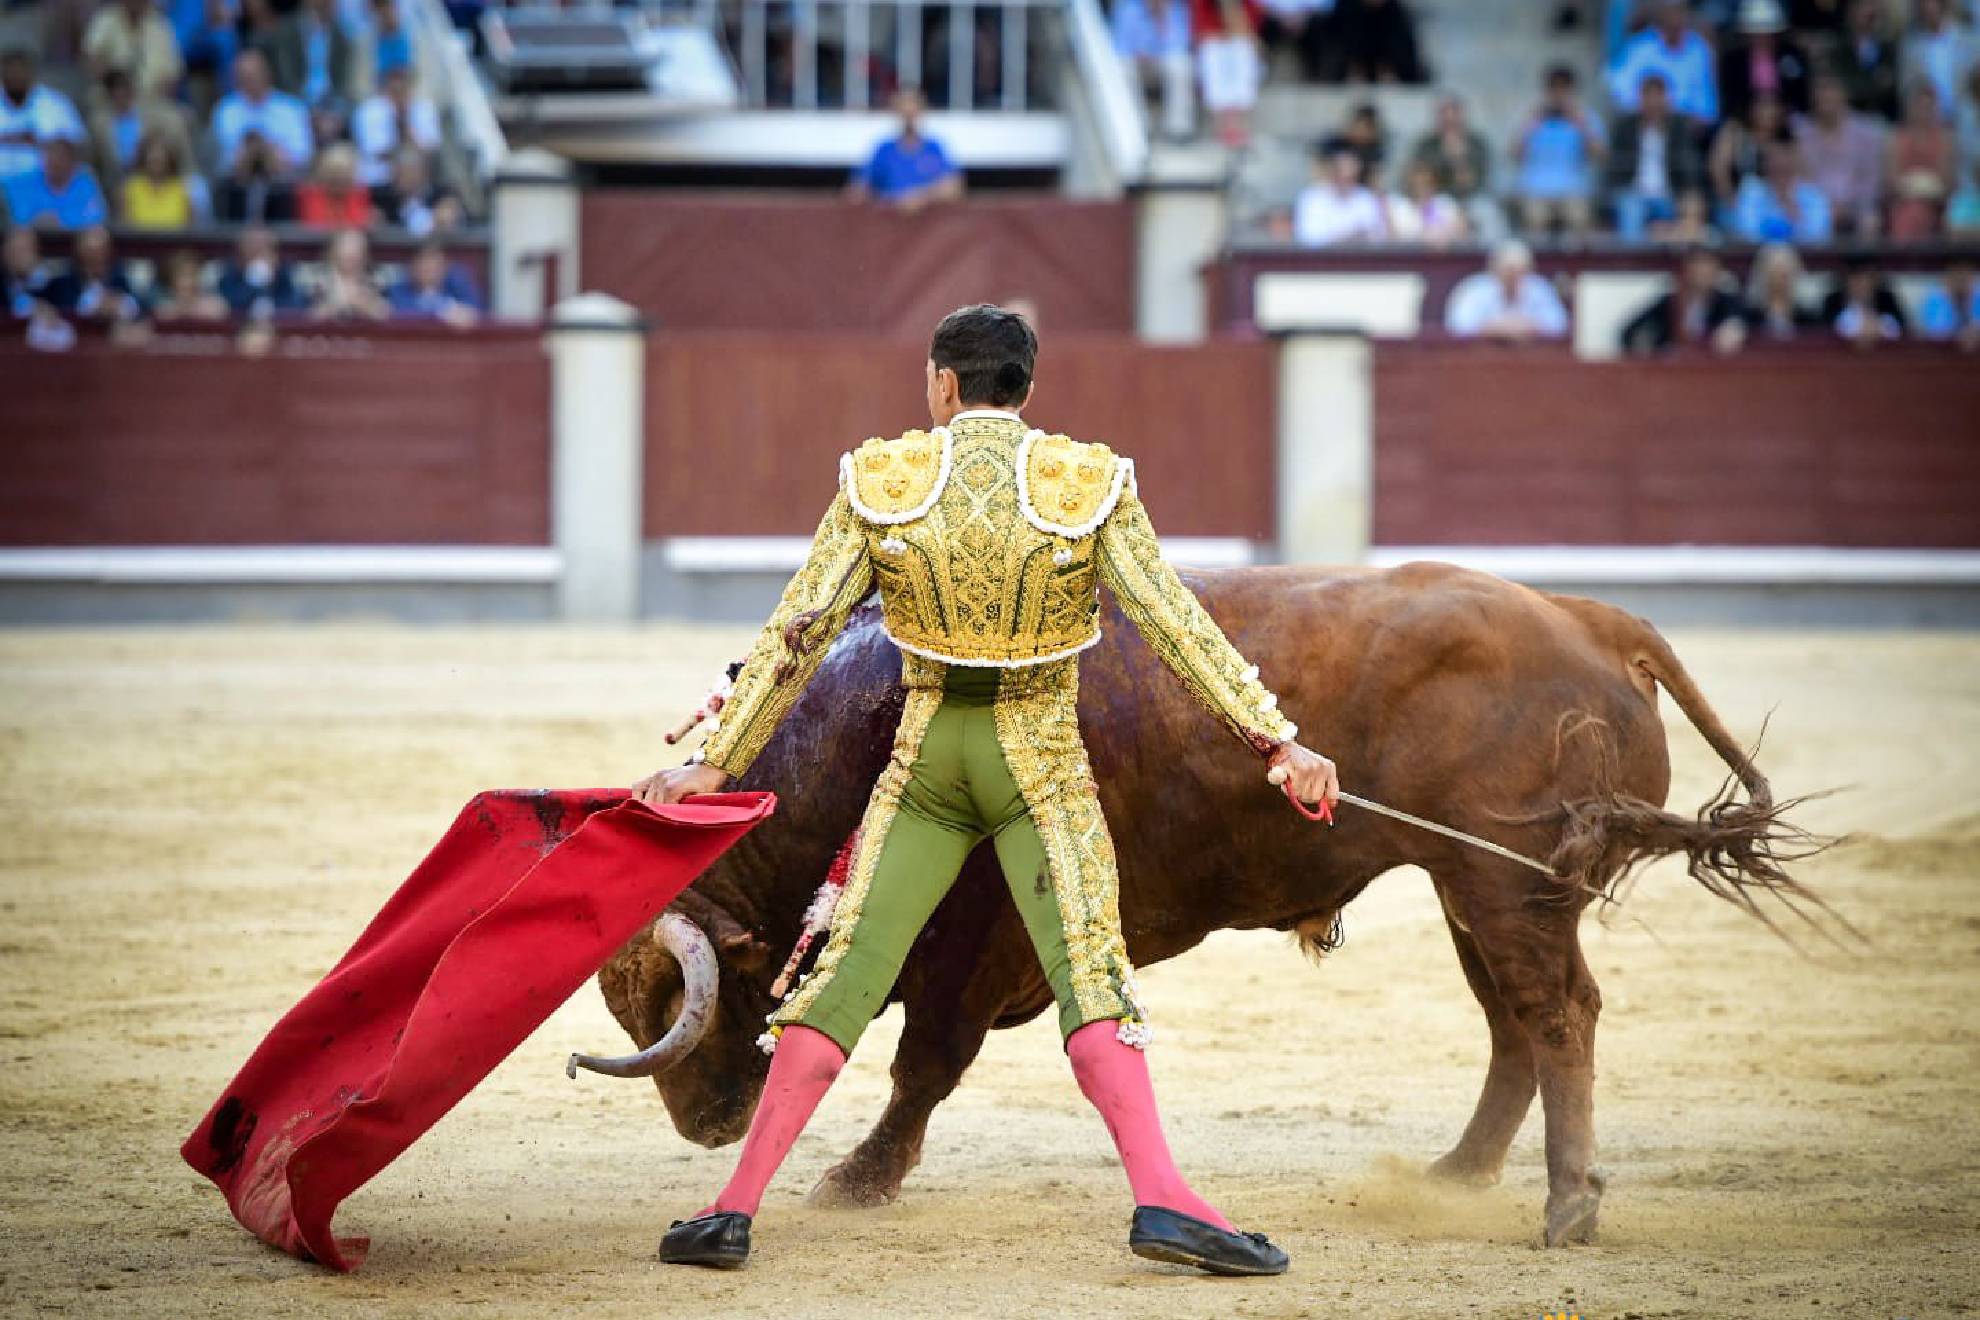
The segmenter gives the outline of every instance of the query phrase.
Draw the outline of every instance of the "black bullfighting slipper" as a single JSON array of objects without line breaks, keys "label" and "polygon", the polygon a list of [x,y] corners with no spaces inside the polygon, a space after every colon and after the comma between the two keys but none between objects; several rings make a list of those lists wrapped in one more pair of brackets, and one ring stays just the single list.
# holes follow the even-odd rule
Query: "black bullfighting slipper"
[{"label": "black bullfighting slipper", "polygon": [[1287,1270],[1290,1258],[1262,1233],[1225,1231],[1208,1222],[1163,1207],[1136,1206],[1130,1233],[1130,1247],[1135,1254],[1149,1259],[1192,1266],[1219,1275],[1279,1275]]},{"label": "black bullfighting slipper", "polygon": [[720,1268],[736,1268],[744,1265],[750,1250],[751,1216],[739,1212],[718,1211],[684,1221],[674,1221],[663,1238],[659,1250],[659,1259],[664,1263],[699,1265]]}]

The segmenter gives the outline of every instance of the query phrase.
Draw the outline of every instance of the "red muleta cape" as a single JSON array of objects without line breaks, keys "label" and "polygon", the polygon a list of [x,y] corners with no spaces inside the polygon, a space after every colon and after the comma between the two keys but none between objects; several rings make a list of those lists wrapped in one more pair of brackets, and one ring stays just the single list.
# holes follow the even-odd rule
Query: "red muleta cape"
[{"label": "red muleta cape", "polygon": [[181,1148],[187,1163],[220,1186],[237,1220],[262,1239],[291,1254],[345,1272],[361,1264],[369,1239],[335,1239],[329,1226],[336,1207],[442,1117],[608,959],[740,837],[773,812],[770,793],[717,793],[665,808],[648,808],[619,790],[489,792],[476,797],[333,970],[279,1021]]}]

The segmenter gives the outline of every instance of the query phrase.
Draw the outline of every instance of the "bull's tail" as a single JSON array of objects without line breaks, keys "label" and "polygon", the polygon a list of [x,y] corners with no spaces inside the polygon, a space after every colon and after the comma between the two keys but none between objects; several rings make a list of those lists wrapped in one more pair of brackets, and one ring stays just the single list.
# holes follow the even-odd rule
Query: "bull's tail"
[{"label": "bull's tail", "polygon": [[[1740,908],[1792,943],[1760,897],[1770,898],[1833,943],[1832,924],[1861,941],[1861,934],[1788,869],[1838,842],[1809,832],[1787,819],[1809,796],[1778,802],[1755,761],[1758,743],[1750,750],[1736,741],[1663,637],[1646,622],[1599,602],[1555,597],[1611,643],[1624,663],[1667,691],[1688,720],[1727,765],[1727,777],[1694,817],[1682,816],[1615,788],[1607,775],[1598,793],[1529,819],[1558,826],[1558,843],[1548,860],[1556,872],[1578,888],[1617,902],[1634,871],[1655,858],[1682,854],[1689,875],[1708,891]],[[1607,730],[1595,723],[1590,736],[1604,739]],[[1613,762],[1607,748],[1599,760]]]}]

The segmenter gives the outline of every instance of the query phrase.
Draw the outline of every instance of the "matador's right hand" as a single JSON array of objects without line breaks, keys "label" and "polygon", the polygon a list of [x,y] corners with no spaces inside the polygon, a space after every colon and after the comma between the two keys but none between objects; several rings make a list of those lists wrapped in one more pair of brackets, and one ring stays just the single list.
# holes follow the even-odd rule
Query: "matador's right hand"
[{"label": "matador's right hand", "polygon": [[704,762],[660,771],[641,780],[633,786],[632,793],[637,800],[652,806],[671,805],[691,796],[722,791],[729,779],[728,772]]},{"label": "matador's right hand", "polygon": [[1295,742],[1285,742],[1274,752],[1269,762],[1271,768],[1268,777],[1275,783],[1284,783],[1300,801],[1324,805],[1324,809],[1330,811],[1337,803],[1340,790],[1336,767],[1331,760]]}]

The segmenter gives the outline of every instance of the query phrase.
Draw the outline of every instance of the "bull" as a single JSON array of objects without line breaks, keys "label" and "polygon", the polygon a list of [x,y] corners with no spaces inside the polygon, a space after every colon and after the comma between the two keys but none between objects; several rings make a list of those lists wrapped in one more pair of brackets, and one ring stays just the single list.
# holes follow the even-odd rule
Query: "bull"
[{"label": "bull", "polygon": [[[1083,665],[1080,722],[1119,853],[1121,915],[1131,959],[1143,967],[1184,953],[1219,928],[1292,931],[1316,955],[1337,940],[1341,911],[1377,877],[1398,866],[1419,866],[1432,878],[1463,973],[1485,1015],[1492,1053],[1475,1111],[1456,1143],[1430,1166],[1433,1175],[1474,1185],[1494,1182],[1537,1093],[1542,1100],[1549,1185],[1543,1232],[1548,1246],[1593,1238],[1604,1181],[1593,1158],[1592,1080],[1600,994],[1577,940],[1580,915],[1645,861],[1677,853],[1708,890],[1760,914],[1755,895],[1814,900],[1784,869],[1818,844],[1786,822],[1765,778],[1705,699],[1666,641],[1644,621],[1600,602],[1537,591],[1446,564],[1416,563],[1380,572],[1276,568],[1185,575],[1242,652],[1259,665],[1308,743],[1337,759],[1346,785],[1365,796],[1548,860],[1554,876],[1350,807],[1331,831],[1305,824],[1266,786],[1255,758],[1229,740],[1115,612]],[[740,785],[781,795],[776,820],[746,837],[599,972],[606,1004],[642,1051],[628,1071],[651,1074],[679,1133],[712,1148],[746,1132],[768,1065],[754,1041],[773,1002],[770,987],[819,882],[856,823],[889,750],[903,700],[896,653],[869,606],[842,635],[798,706]],[[919,1158],[928,1119],[975,1058],[989,1030],[1027,1022],[1053,999],[987,847],[977,851],[914,945],[891,995],[905,1010],[888,1103],[871,1132],[820,1180],[814,1200],[863,1207],[893,1201]],[[1693,817],[1665,811],[1670,765],[1656,696],[1660,685],[1729,768],[1725,787]]]}]

